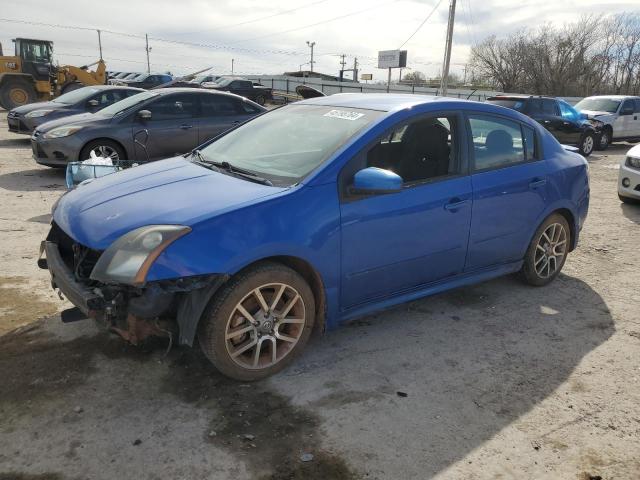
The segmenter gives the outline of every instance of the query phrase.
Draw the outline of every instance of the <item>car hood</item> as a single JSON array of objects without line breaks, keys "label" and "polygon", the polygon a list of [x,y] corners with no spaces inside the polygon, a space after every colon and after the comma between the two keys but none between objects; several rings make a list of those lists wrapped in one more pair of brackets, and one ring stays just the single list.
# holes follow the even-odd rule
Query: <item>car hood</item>
[{"label": "car hood", "polygon": [[614,114],[609,112],[603,111],[601,111],[581,110],[581,113],[586,114],[588,119],[589,118],[595,118],[602,119],[599,117],[608,117],[614,115]]},{"label": "car hood", "polygon": [[626,155],[640,158],[640,145],[636,145],[629,150]]},{"label": "car hood", "polygon": [[147,225],[172,224],[192,226],[204,220],[250,204],[261,198],[277,194],[287,189],[259,184],[208,169],[188,161],[181,156],[136,167],[103,177],[78,187],[61,198],[52,216],[60,228],[78,242],[95,250],[104,250],[119,237],[136,228]]},{"label": "car hood", "polygon": [[84,113],[67,116],[44,123],[37,127],[38,132],[44,133],[58,127],[62,126],[71,125],[71,124],[76,125],[93,124],[98,121],[103,121],[108,122],[112,117],[100,116],[88,112]]},{"label": "car hood", "polygon": [[35,103],[29,104],[14,108],[15,109],[10,110],[20,116],[23,116],[28,113],[33,111],[40,110],[62,110],[66,109],[70,107],[70,105],[63,104],[54,102],[39,102]]}]

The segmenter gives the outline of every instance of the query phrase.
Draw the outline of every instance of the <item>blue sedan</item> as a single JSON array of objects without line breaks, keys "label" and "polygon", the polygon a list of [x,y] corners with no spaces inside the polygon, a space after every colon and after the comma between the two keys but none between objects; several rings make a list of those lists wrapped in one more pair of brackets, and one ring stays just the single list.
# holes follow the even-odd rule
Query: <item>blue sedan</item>
[{"label": "blue sedan", "polygon": [[539,124],[518,112],[498,106],[445,98],[408,95],[343,94],[306,100],[266,113],[220,136],[186,155],[137,167],[84,184],[62,197],[54,208],[52,228],[42,247],[41,267],[50,269],[53,283],[76,307],[62,313],[65,322],[93,316],[136,345],[149,335],[174,334],[181,345],[192,345],[197,338],[204,353],[223,374],[243,381],[260,379],[281,370],[300,353],[314,330],[323,330],[392,305],[515,272],[528,284],[542,287],[558,276],[570,252],[576,247],[589,205],[588,164],[579,154],[567,151]]}]

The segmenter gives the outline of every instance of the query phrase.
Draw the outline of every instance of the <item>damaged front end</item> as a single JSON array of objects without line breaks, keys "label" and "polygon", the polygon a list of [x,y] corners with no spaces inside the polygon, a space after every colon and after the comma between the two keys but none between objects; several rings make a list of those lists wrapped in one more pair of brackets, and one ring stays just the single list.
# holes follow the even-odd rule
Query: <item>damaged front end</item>
[{"label": "damaged front end", "polygon": [[48,236],[41,246],[41,253],[47,256],[38,260],[39,267],[50,270],[52,287],[74,304],[75,308],[64,311],[61,316],[64,323],[93,317],[132,344],[137,345],[150,336],[165,336],[173,340],[177,333],[179,344],[192,345],[196,332],[198,322],[207,304],[215,292],[227,279],[227,275],[208,275],[147,282],[146,275],[152,263],[170,243],[191,230],[186,227],[168,226],[153,226],[135,230],[123,236],[105,251],[96,251],[76,242],[53,222]]}]

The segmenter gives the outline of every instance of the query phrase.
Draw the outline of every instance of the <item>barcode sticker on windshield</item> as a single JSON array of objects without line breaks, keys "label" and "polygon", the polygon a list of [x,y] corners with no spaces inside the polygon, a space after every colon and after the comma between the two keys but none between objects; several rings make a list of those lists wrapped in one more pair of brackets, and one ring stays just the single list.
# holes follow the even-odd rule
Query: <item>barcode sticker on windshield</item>
[{"label": "barcode sticker on windshield", "polygon": [[328,112],[323,116],[337,118],[354,121],[364,116],[365,114],[357,112],[337,110],[332,110]]}]

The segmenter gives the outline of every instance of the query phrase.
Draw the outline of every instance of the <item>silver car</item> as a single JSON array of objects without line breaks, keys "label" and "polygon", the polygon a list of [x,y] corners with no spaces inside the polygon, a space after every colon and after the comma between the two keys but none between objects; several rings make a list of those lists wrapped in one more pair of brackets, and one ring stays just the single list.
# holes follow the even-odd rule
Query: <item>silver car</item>
[{"label": "silver car", "polygon": [[586,118],[597,120],[603,123],[602,132],[599,139],[599,149],[603,150],[607,148],[611,141],[621,141],[625,140],[636,141],[640,141],[640,97],[634,96],[610,95],[604,95],[600,96],[593,96],[584,98],[573,107],[588,117]]},{"label": "silver car", "polygon": [[[90,158],[92,152],[98,156],[109,157],[113,160],[125,159],[139,161],[162,159],[190,151],[197,146],[233,127],[265,111],[263,107],[242,97],[227,93],[188,88],[168,88],[139,93],[94,113],[86,113],[44,123],[35,130],[31,138],[33,158],[40,164],[48,166],[64,166],[71,161],[80,161]],[[145,131],[146,150],[134,141]]]}]

